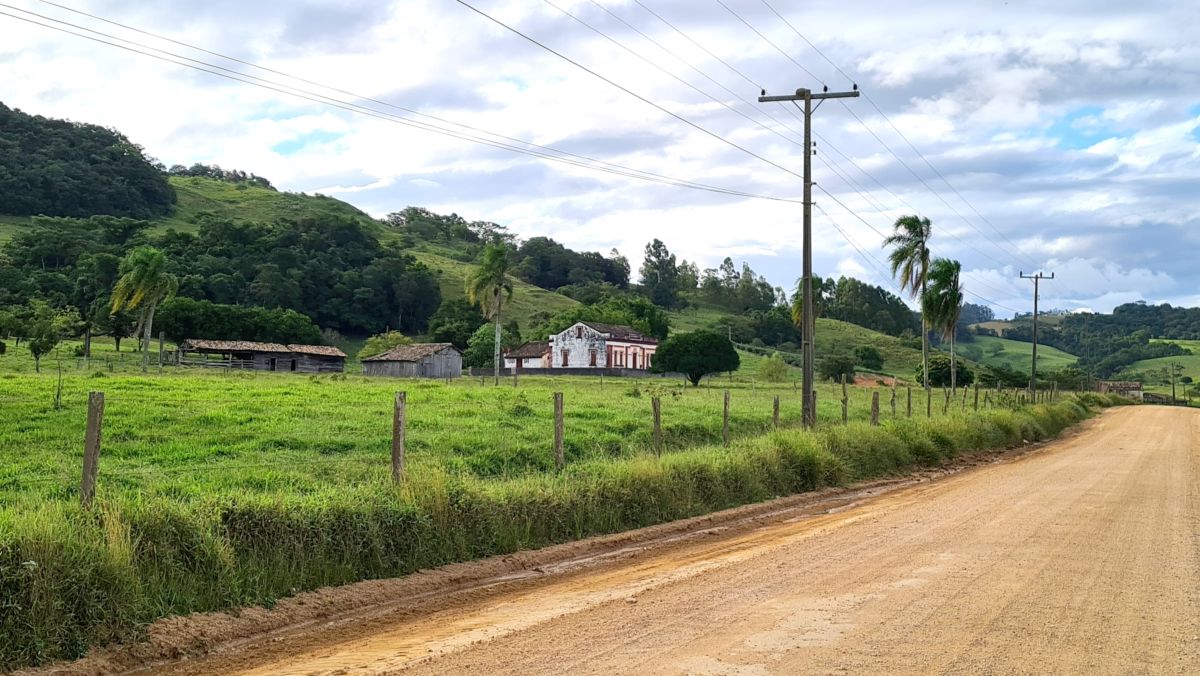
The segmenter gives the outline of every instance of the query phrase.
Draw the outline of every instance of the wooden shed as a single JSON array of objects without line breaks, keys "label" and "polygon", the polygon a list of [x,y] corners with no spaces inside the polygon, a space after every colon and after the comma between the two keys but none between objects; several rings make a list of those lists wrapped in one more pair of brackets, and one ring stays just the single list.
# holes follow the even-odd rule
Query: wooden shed
[{"label": "wooden shed", "polygon": [[431,343],[398,346],[384,353],[363,359],[362,363],[364,375],[374,376],[442,378],[459,377],[462,373],[462,352],[451,343]]},{"label": "wooden shed", "polygon": [[185,366],[219,367],[258,370],[312,373],[343,372],[346,354],[336,347],[312,345],[267,343],[263,342],[196,339],[187,339],[180,344],[176,364]]}]

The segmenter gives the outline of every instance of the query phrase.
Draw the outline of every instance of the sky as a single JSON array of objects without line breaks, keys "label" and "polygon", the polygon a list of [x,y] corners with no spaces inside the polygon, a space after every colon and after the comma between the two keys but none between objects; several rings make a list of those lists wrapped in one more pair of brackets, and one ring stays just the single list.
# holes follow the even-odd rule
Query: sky
[{"label": "sky", "polygon": [[[266,176],[280,189],[333,195],[380,217],[410,205],[503,224],[520,237],[548,236],[574,249],[623,252],[638,267],[647,241],[659,237],[678,258],[715,268],[727,255],[790,290],[801,272],[802,122],[794,106],[756,102],[759,93],[860,89],[863,97],[825,101],[814,115],[814,268],[822,276],[849,275],[896,290],[881,243],[897,217],[915,213],[932,219],[932,254],[962,261],[968,301],[991,305],[1000,317],[1031,310],[1032,286],[1019,273],[1054,272],[1042,286],[1042,308],[1108,310],[1131,300],[1200,306],[1200,26],[1200,2],[1089,0],[1047,2],[910,0],[904,3],[773,0],[283,0],[131,3],[112,0],[0,1],[0,102],[23,111],[116,127],[164,164],[213,163]],[[574,164],[512,152],[498,143],[567,158]],[[262,88],[196,69],[203,67],[231,77],[255,76]],[[458,133],[457,138],[420,128],[429,124]],[[719,188],[724,192],[681,187],[680,182]]]}]

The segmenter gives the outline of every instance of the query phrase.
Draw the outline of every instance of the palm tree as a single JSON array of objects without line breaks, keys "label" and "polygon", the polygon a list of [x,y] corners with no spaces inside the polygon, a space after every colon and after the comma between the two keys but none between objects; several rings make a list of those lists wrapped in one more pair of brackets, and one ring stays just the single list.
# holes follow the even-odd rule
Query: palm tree
[{"label": "palm tree", "polygon": [[900,217],[894,224],[894,233],[883,240],[883,247],[894,247],[889,256],[892,274],[898,275],[901,291],[907,291],[911,297],[921,299],[922,353],[922,368],[925,387],[929,388],[929,372],[928,367],[929,355],[928,328],[923,300],[926,289],[929,264],[930,262],[928,242],[931,236],[931,223],[929,219],[913,215]]},{"label": "palm tree", "polygon": [[495,327],[494,350],[494,369],[495,385],[499,385],[499,377],[501,362],[501,311],[504,300],[511,299],[513,292],[513,286],[507,275],[511,266],[507,249],[501,245],[493,244],[485,247],[482,253],[479,264],[466,277],[466,293],[470,302],[480,306],[486,318],[493,320]]},{"label": "palm tree", "polygon": [[150,247],[138,247],[129,253],[121,262],[118,271],[120,276],[114,287],[111,310],[114,314],[123,310],[141,309],[136,334],[142,331],[143,371],[149,366],[149,347],[153,333],[153,323],[155,311],[159,303],[174,296],[180,284],[175,276],[166,271],[166,257],[160,250]]},{"label": "palm tree", "polygon": [[928,276],[928,287],[922,299],[922,306],[925,310],[931,328],[939,330],[943,338],[950,340],[951,378],[951,388],[952,394],[956,392],[957,374],[955,355],[955,343],[956,327],[962,310],[963,296],[963,289],[960,278],[962,265],[957,261],[938,257],[931,264]]}]

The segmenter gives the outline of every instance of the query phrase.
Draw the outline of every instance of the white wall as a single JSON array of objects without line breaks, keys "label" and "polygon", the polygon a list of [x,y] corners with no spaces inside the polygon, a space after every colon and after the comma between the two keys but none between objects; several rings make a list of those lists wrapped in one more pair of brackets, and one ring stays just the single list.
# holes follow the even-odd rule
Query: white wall
[{"label": "white wall", "polygon": [[[606,340],[602,334],[581,323],[577,323],[561,333],[551,337],[551,368],[571,367],[576,368],[586,368],[590,367],[603,368],[608,366],[606,359]],[[595,350],[595,363],[591,363],[591,353]],[[567,361],[563,361],[563,350],[567,351]]]}]

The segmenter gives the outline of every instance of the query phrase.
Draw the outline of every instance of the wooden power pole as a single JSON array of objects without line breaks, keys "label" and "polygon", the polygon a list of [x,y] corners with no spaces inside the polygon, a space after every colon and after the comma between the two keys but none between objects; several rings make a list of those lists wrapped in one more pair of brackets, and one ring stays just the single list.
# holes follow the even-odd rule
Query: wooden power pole
[{"label": "wooden power pole", "polygon": [[1040,272],[1034,275],[1025,275],[1020,271],[1020,278],[1034,280],[1034,296],[1032,338],[1032,356],[1030,384],[1029,388],[1031,401],[1036,401],[1037,385],[1037,375],[1036,371],[1037,363],[1038,329],[1038,308],[1040,289],[1040,281],[1055,279],[1055,272],[1047,276]]},{"label": "wooden power pole", "polygon": [[803,194],[803,273],[802,290],[803,300],[802,335],[803,423],[807,428],[815,425],[816,413],[814,383],[814,349],[815,315],[813,299],[812,242],[812,185],[811,158],[814,152],[811,136],[811,116],[815,109],[812,104],[813,100],[820,102],[826,99],[859,97],[860,93],[855,83],[851,92],[829,92],[827,86],[822,93],[803,88],[797,90],[793,95],[768,96],[764,89],[758,99],[759,103],[774,102],[791,102],[803,111],[804,127]]}]

